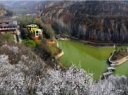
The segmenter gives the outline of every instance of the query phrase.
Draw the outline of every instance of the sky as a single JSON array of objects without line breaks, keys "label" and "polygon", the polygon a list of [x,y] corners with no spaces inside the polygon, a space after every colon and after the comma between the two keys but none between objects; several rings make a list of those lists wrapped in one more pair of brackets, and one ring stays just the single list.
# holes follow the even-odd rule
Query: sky
[{"label": "sky", "polygon": [[[1,1],[63,1],[61,0],[0,0]],[[69,0],[67,0],[67,1],[68,1]],[[74,0],[72,0],[72,1],[73,1]],[[78,1],[79,1],[80,0],[78,0]]]},{"label": "sky", "polygon": [[0,0],[1,1],[46,1],[44,0]]},{"label": "sky", "polygon": [[[63,1],[61,0],[0,0],[1,1]],[[87,0],[90,1],[128,1],[128,0]],[[65,0],[68,1],[87,1],[85,0]]]}]

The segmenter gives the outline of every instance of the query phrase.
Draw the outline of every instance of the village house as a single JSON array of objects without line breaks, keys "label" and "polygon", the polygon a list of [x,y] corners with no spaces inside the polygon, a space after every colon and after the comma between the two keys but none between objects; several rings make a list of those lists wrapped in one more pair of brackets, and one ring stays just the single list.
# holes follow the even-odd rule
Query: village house
[{"label": "village house", "polygon": [[44,36],[42,34],[43,30],[39,28],[36,24],[29,24],[31,25],[27,25],[27,28],[28,32],[30,35],[32,39],[36,40],[40,39],[38,38]]},{"label": "village house", "polygon": [[17,23],[17,21],[9,20],[5,19],[7,20],[2,20],[4,19],[0,20],[0,34],[7,33],[12,33],[14,37],[14,40],[17,44],[17,42],[21,42],[20,31],[19,32],[19,27]]}]

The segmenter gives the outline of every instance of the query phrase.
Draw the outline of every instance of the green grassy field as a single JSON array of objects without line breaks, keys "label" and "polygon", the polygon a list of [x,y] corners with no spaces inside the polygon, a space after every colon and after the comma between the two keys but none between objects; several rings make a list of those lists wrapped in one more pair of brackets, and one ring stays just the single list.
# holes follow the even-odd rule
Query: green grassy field
[{"label": "green grassy field", "polygon": [[[64,53],[63,57],[60,60],[60,61],[64,66],[68,67],[73,64],[77,66],[77,67],[81,67],[87,71],[87,72],[92,73],[93,73],[94,79],[98,79],[102,73],[106,70],[107,66],[106,61],[107,59],[110,55],[114,48],[112,47],[95,47],[88,45],[86,45],[82,43],[75,41],[58,41],[61,49],[63,49]],[[128,64],[127,64],[128,62],[125,62],[127,63],[121,65],[118,67],[117,68],[117,74],[121,75],[122,74],[128,74],[128,68],[127,70]]]},{"label": "green grassy field", "polygon": [[117,67],[116,72],[117,75],[124,75],[128,76],[128,61],[124,63]]}]

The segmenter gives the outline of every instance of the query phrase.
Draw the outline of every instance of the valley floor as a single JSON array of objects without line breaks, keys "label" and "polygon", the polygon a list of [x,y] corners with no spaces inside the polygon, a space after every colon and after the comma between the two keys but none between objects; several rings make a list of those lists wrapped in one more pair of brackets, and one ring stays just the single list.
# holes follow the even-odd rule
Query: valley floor
[{"label": "valley floor", "polygon": [[[71,40],[67,40],[69,41],[58,41],[61,49],[64,51],[64,55],[63,56],[60,60],[60,61],[64,66],[68,67],[73,64],[79,67],[81,67],[87,71],[94,74],[94,78],[97,79],[101,76],[102,73],[106,70],[107,66],[106,61],[109,57],[111,53],[112,51],[113,53],[114,48],[112,47],[93,47],[89,45],[81,43],[77,41]],[[123,74],[127,75],[128,73],[127,74],[128,69],[127,71],[128,62],[125,60],[125,64],[123,64],[117,67],[116,72],[114,73],[121,75],[125,75]],[[124,60],[121,60],[121,63],[124,62]]]}]

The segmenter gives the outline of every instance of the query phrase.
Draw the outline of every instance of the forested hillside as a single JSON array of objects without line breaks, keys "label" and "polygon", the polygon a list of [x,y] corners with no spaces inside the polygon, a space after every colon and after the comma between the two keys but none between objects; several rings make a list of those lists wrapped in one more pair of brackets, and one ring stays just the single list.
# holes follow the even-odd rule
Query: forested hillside
[{"label": "forested hillside", "polygon": [[54,2],[46,3],[44,8],[43,6],[44,2],[42,5],[42,15],[51,23],[53,27],[57,32],[57,33],[61,33],[68,32],[70,36],[76,37],[76,38],[88,41],[96,42],[101,43],[127,43],[128,41],[128,26],[128,17],[127,19],[128,11],[128,2],[126,1],[81,1],[83,2],[75,1],[64,1],[62,2]]}]

